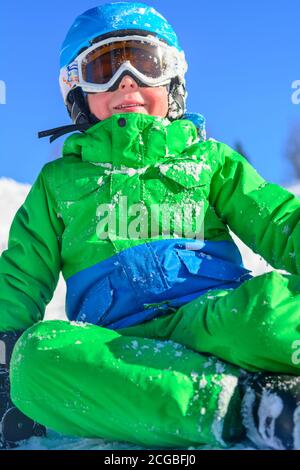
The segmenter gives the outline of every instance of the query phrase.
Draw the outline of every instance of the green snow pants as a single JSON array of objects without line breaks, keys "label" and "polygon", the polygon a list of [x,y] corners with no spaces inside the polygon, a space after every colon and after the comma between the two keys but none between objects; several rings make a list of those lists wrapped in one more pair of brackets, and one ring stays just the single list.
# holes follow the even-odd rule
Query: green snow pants
[{"label": "green snow pants", "polygon": [[300,276],[271,272],[250,279],[234,290],[212,290],[172,313],[140,325],[116,331],[89,324],[61,321],[47,321],[38,323],[26,331],[15,345],[11,365],[11,386],[12,400],[25,414],[48,427],[64,434],[127,441],[149,447],[184,447],[206,444],[223,446],[228,444],[227,431],[231,426],[239,434],[242,428],[237,390],[237,382],[244,369],[251,371],[263,370],[299,375],[300,315]]}]

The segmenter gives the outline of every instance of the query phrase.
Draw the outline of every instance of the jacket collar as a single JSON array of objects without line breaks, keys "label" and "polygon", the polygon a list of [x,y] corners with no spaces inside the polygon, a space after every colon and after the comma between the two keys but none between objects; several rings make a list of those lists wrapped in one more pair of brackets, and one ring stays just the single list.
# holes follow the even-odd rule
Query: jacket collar
[{"label": "jacket collar", "polygon": [[197,129],[191,121],[183,119],[171,122],[167,119],[136,113],[125,113],[114,115],[94,125],[83,133],[74,133],[65,140],[63,147],[63,157],[76,156],[87,162],[102,164],[108,163],[116,167],[140,168],[149,165],[165,162],[168,157],[175,157],[179,155],[188,147],[198,141]]}]

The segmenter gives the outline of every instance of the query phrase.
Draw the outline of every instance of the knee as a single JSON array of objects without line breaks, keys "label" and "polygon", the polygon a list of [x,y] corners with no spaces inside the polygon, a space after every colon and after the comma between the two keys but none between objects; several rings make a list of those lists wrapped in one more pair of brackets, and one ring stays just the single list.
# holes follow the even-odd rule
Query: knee
[{"label": "knee", "polygon": [[272,285],[280,283],[285,283],[287,279],[288,274],[283,274],[275,270],[271,271],[267,272],[255,277],[255,279],[259,281],[257,282],[262,282],[262,284],[267,285]]},{"label": "knee", "polygon": [[55,360],[55,347],[52,347],[52,340],[55,336],[56,329],[64,322],[58,321],[45,321],[36,324],[24,332],[17,342],[14,348],[11,360],[10,367],[11,399],[17,407],[20,402],[35,400],[35,396],[39,396],[43,385],[47,379],[45,376],[45,368]]},{"label": "knee", "polygon": [[35,324],[24,332],[18,340],[14,348],[11,360],[11,372],[13,372],[15,368],[19,368],[19,366],[25,366],[29,360],[32,365],[29,367],[33,369],[37,361],[43,352],[52,350],[53,342],[59,329],[61,329],[61,324],[65,324],[67,322],[59,321],[44,321]]},{"label": "knee", "polygon": [[263,305],[270,309],[276,309],[281,302],[286,302],[286,300],[290,295],[290,289],[289,284],[291,275],[287,274],[282,274],[277,271],[271,271],[260,276],[263,280],[260,292],[261,296],[263,299]]}]

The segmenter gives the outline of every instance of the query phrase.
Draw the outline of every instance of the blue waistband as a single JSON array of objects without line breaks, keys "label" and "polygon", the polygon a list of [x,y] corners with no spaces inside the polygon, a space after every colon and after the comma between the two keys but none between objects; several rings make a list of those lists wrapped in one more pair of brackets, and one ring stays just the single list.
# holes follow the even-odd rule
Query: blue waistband
[{"label": "blue waistband", "polygon": [[67,281],[67,292],[66,305],[67,315],[70,320],[82,321],[99,325],[107,328],[116,329],[134,325],[147,321],[171,311],[212,289],[236,288],[246,280],[252,277],[249,270],[244,267],[239,250],[233,242],[227,241],[204,241],[181,239],[171,239],[142,244],[125,250],[110,258],[80,272],[71,277]]}]

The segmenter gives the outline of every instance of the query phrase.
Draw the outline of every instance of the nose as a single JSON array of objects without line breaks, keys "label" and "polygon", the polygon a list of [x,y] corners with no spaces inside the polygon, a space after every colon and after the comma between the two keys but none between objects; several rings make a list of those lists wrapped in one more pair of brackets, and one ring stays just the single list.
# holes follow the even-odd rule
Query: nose
[{"label": "nose", "polygon": [[138,88],[138,84],[136,82],[131,76],[127,75],[125,75],[121,81],[119,85],[119,90],[126,91],[132,91],[137,89]]}]

